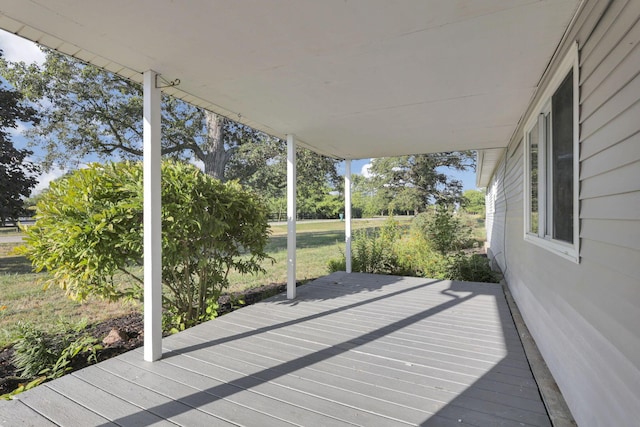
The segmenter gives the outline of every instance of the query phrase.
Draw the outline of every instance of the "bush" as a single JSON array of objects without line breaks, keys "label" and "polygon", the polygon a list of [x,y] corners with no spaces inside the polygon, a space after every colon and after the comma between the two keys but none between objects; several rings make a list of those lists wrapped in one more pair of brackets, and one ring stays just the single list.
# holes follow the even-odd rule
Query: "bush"
[{"label": "bush", "polygon": [[[91,295],[117,300],[124,297],[140,299],[142,295],[141,267],[143,254],[142,223],[143,209],[142,186],[142,167],[140,163],[123,162],[103,165],[94,164],[85,169],[79,170],[52,184],[50,189],[37,205],[36,223],[27,230],[26,246],[21,250],[33,263],[37,271],[45,269],[52,274],[46,285],[57,284],[76,300],[82,300]],[[220,183],[191,165],[170,161],[162,164],[162,266],[164,322],[165,330],[186,328],[216,315],[218,296],[228,284],[227,276],[231,268],[245,274],[263,271],[259,263],[267,257],[264,249],[268,239],[267,208],[252,193],[245,191],[236,182]]]},{"label": "bush", "polygon": [[471,228],[463,224],[459,217],[444,206],[437,206],[435,213],[420,213],[414,220],[414,226],[427,237],[433,248],[444,255],[451,252],[472,247],[475,241],[471,238]]},{"label": "bush", "polygon": [[395,249],[401,264],[406,275],[439,279],[446,279],[446,258],[437,251],[434,250],[431,244],[424,235],[415,229],[413,229],[395,245]]},{"label": "bush", "polygon": [[329,260],[328,265],[328,269],[329,273],[337,272],[338,271],[346,271],[346,258],[344,254],[345,253],[343,253],[341,258],[337,258]]},{"label": "bush", "polygon": [[[442,252],[446,248],[458,247],[465,241],[464,237],[468,235],[458,219],[446,212],[437,215],[420,214],[415,220],[409,233],[404,233],[395,221],[391,220],[386,223],[379,232],[370,232],[360,231],[354,235],[352,259],[352,270],[358,272],[412,276],[432,278],[481,282],[499,282],[499,276],[491,270],[489,262],[486,258],[476,254],[468,256],[461,252]],[[341,258],[329,261],[329,272],[345,271],[346,261],[343,253]],[[436,228],[440,228],[449,235],[434,238],[432,234]],[[426,228],[430,232],[423,232]]]},{"label": "bush", "polygon": [[449,257],[447,269],[447,278],[454,280],[458,280],[480,282],[498,283],[500,280],[500,275],[491,269],[489,260],[483,256],[476,254],[468,256],[460,253]]},{"label": "bush", "polygon": [[31,378],[36,376],[45,369],[54,365],[58,358],[61,351],[61,338],[55,335],[48,334],[29,323],[24,323],[20,322],[17,326],[18,332],[18,339],[14,346],[14,351],[13,362],[23,378]]},{"label": "bush", "polygon": [[13,362],[23,378],[33,378],[41,375],[49,379],[59,378],[71,369],[71,365],[74,359],[79,356],[86,357],[91,364],[97,362],[96,351],[103,347],[97,345],[97,340],[90,336],[80,336],[78,329],[84,325],[70,329],[68,325],[60,325],[53,331],[44,331],[29,323],[18,323],[18,339],[14,346]]},{"label": "bush", "polygon": [[[376,274],[405,274],[404,270],[400,262],[394,249],[394,245],[401,235],[401,231],[398,222],[391,218],[388,219],[380,230],[359,230],[354,234],[352,246],[352,271]],[[339,271],[344,271],[346,267],[345,255],[342,253],[342,257],[338,259],[330,260],[328,266],[330,272]]]}]

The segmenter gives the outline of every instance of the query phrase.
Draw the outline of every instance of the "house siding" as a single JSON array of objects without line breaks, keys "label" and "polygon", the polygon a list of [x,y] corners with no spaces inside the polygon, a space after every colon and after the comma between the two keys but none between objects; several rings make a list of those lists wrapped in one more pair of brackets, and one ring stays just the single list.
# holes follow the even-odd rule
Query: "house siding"
[{"label": "house siding", "polygon": [[[625,426],[636,425],[640,417],[640,43],[640,0],[595,1],[585,3],[557,54],[559,60],[574,42],[578,42],[580,63],[580,263],[576,264],[524,240],[524,147],[521,128],[517,131],[489,184],[487,196],[487,227],[490,257],[502,271],[527,324],[579,425]],[[553,61],[539,91],[543,91],[558,61]]]}]

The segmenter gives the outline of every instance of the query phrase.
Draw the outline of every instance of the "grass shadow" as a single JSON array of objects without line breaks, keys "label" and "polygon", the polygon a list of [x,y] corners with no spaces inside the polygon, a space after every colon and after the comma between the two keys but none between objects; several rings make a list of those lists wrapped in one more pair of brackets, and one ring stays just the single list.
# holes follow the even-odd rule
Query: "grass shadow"
[{"label": "grass shadow", "polygon": [[22,256],[6,256],[4,257],[0,257],[0,274],[26,274],[33,273],[33,269],[30,261],[26,257]]},{"label": "grass shadow", "polygon": [[[297,249],[308,248],[313,248],[331,245],[337,242],[344,242],[344,231],[327,231],[323,232],[297,233],[296,243]],[[266,248],[267,252],[287,251],[287,235],[281,236],[272,236]]]},{"label": "grass shadow", "polygon": [[[336,231],[325,231],[297,232],[296,245],[297,249],[315,248],[324,246],[328,246],[337,243],[344,243],[345,239],[345,235],[344,230],[340,230]],[[271,236],[268,244],[266,248],[267,252],[287,251],[287,235],[280,235],[278,236]],[[372,227],[360,228],[353,231],[353,233],[365,231],[368,232],[379,229],[379,227],[374,226]]]}]

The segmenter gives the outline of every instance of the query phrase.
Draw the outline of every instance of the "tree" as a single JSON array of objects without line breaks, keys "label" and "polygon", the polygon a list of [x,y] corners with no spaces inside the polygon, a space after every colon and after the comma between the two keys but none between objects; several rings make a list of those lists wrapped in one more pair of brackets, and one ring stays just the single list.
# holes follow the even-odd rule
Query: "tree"
[{"label": "tree", "polygon": [[416,213],[425,206],[420,196],[418,189],[415,187],[406,186],[397,193],[390,205],[390,209],[396,213],[400,213],[409,215],[411,212]]},{"label": "tree", "polygon": [[405,188],[413,188],[424,206],[434,203],[439,204],[451,204],[459,202],[461,197],[462,184],[459,180],[453,179],[447,175],[447,169],[461,171],[475,168],[475,156],[468,150],[463,152],[439,153],[376,159],[373,160],[371,170],[378,189],[388,197],[390,203]]},{"label": "tree", "polygon": [[[112,159],[115,154],[124,159],[135,159],[142,155],[143,122],[142,87],[138,84],[96,67],[51,50],[46,50],[46,59],[42,66],[34,64],[0,62],[0,74],[26,95],[30,101],[36,104],[42,116],[41,122],[27,133],[27,137],[35,144],[45,149],[47,154],[43,165],[48,168],[55,163],[62,164],[80,160],[91,154],[96,154],[105,159]],[[228,163],[244,144],[258,145],[274,139],[264,133],[169,96],[162,95],[162,155],[185,159],[193,157],[203,162],[205,172],[224,181]]]},{"label": "tree", "polygon": [[[140,163],[123,162],[104,165],[93,164],[53,183],[37,205],[36,225],[28,228],[25,247],[21,251],[31,260],[38,271],[45,269],[51,273],[47,285],[58,284],[74,299],[82,300],[93,294],[114,300],[125,297],[142,298],[140,270],[143,254],[142,223],[143,209],[142,186],[142,167]],[[165,160],[162,166],[162,279],[166,290],[163,294],[165,329],[181,329],[215,316],[219,294],[228,284],[228,274],[232,269],[244,273],[263,271],[259,263],[268,257],[264,250],[268,237],[267,209],[251,192],[242,189],[236,182],[223,183],[203,173],[194,166]]]},{"label": "tree", "polygon": [[462,210],[468,213],[477,214],[484,216],[485,214],[485,195],[484,191],[470,189],[465,191],[462,196],[461,206]]},{"label": "tree", "polygon": [[[113,74],[51,50],[47,50],[44,65],[0,62],[0,73],[9,81],[24,92],[30,100],[38,106],[43,118],[40,124],[29,131],[26,136],[35,144],[47,152],[43,165],[47,168],[53,165],[80,161],[90,154],[96,154],[105,159],[112,159],[114,154],[123,159],[138,159],[142,154],[142,87],[137,84]],[[162,155],[185,160],[194,157],[202,162],[206,173],[223,181],[237,179],[243,184],[259,191],[267,198],[283,197],[286,186],[286,142],[226,118],[163,94],[162,101]],[[337,161],[300,148],[298,152],[298,180],[301,195],[335,180]]]},{"label": "tree", "polygon": [[[230,160],[229,179],[238,179],[241,184],[250,187],[270,201],[274,208],[273,212],[278,212],[286,208],[286,159],[287,155],[286,142],[279,139],[274,139],[262,144],[254,144],[241,146],[238,151],[239,155]],[[316,217],[318,212],[318,203],[329,195],[329,192],[340,188],[343,182],[337,172],[338,160],[326,157],[302,147],[296,147],[298,213]],[[326,211],[326,205],[322,210]]]},{"label": "tree", "polygon": [[363,217],[372,217],[383,214],[384,211],[388,209],[389,202],[383,196],[382,192],[378,191],[374,184],[373,179],[360,175],[352,175],[352,207],[355,218],[360,215]]},{"label": "tree", "polygon": [[[38,121],[35,109],[23,103],[23,97],[20,92],[0,87],[0,224],[4,225],[7,219],[16,220],[24,213],[24,198],[28,197],[37,182],[36,178],[39,168],[27,158],[34,153],[25,149],[15,149],[8,129],[17,127],[18,122],[29,122],[37,125]],[[0,61],[3,53],[0,49]]]}]

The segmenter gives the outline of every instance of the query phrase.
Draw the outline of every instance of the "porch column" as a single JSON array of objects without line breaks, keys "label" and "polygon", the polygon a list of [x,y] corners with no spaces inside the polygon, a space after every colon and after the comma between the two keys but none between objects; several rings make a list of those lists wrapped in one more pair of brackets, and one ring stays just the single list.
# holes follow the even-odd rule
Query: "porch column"
[{"label": "porch column", "polygon": [[288,232],[287,239],[287,249],[288,253],[287,262],[287,299],[293,299],[296,297],[296,217],[297,213],[296,208],[296,145],[294,135],[287,135],[287,228]]},{"label": "porch column", "polygon": [[144,361],[154,361],[160,359],[162,355],[162,348],[161,344],[162,336],[162,247],[161,224],[161,91],[156,86],[156,72],[149,70],[144,72],[143,83],[143,113],[144,117],[143,132],[143,173],[144,219],[143,227],[144,243]]},{"label": "porch column", "polygon": [[351,240],[351,219],[352,215],[351,208],[351,160],[345,160],[345,181],[344,186],[345,208],[345,250],[346,270],[347,274],[352,272]]}]

